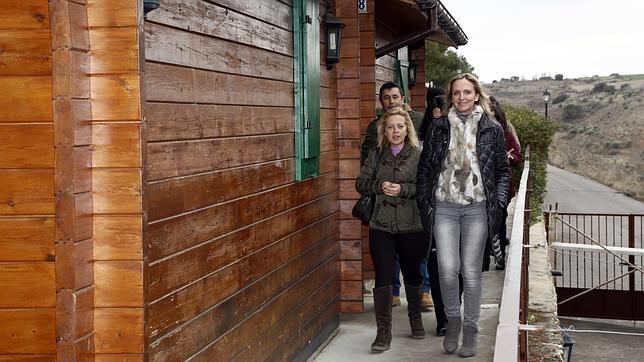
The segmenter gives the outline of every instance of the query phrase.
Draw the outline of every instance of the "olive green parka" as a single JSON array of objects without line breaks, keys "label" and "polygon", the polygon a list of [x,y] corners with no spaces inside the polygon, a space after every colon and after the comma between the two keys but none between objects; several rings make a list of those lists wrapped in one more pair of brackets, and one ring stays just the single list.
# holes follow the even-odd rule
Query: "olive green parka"
[{"label": "olive green parka", "polygon": [[[396,157],[391,152],[388,146],[380,156],[380,149],[374,148],[370,151],[356,181],[356,190],[362,194],[375,194],[376,198],[373,213],[369,224],[370,228],[395,234],[400,233],[407,233],[423,231],[420,215],[416,201],[416,179],[417,167],[421,151],[406,143]],[[386,181],[401,184],[401,193],[396,197],[383,194],[382,185]],[[374,168],[380,159],[376,178],[372,179]]]}]

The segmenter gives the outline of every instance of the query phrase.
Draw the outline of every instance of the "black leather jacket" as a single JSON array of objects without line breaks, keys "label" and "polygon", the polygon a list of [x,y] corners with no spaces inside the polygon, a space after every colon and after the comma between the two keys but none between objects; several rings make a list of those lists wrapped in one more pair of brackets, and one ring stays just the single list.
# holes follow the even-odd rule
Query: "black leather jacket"
[{"label": "black leather jacket", "polygon": [[[506,152],[505,140],[503,130],[499,123],[484,113],[478,123],[476,147],[480,170],[485,190],[488,226],[488,233],[490,238],[496,234],[500,222],[501,208],[505,208],[507,204],[510,178],[510,169]],[[431,240],[434,220],[434,210],[436,203],[435,188],[446,156],[450,138],[450,125],[448,119],[444,116],[433,121],[428,131],[418,165],[417,180],[417,201],[421,215],[423,226]]]}]

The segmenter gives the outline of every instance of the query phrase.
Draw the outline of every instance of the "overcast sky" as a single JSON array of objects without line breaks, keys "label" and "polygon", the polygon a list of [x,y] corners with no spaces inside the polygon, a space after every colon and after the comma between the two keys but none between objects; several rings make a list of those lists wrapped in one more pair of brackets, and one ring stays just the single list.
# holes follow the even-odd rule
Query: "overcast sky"
[{"label": "overcast sky", "polygon": [[644,73],[644,0],[494,0],[490,1],[470,0],[442,0],[443,4],[459,23],[469,39],[468,44],[459,48],[457,52],[466,57],[469,63],[475,67],[475,71],[484,82],[517,76],[531,79],[535,76],[562,74],[567,78],[597,75]]}]

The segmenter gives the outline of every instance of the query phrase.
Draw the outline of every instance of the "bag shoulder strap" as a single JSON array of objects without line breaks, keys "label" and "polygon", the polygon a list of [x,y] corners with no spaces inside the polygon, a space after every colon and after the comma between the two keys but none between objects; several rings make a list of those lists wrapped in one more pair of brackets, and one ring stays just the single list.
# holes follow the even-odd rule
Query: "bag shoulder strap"
[{"label": "bag shoulder strap", "polygon": [[[379,152],[377,151],[377,158],[375,167],[372,175],[372,179],[375,180],[379,166],[379,164],[383,155],[384,150],[380,150]],[[377,148],[375,149],[378,150]]]}]

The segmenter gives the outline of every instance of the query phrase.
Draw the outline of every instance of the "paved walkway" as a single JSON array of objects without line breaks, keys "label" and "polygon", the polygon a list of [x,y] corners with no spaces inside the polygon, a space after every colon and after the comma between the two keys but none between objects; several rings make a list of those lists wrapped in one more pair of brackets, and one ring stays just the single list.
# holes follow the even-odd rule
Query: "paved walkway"
[{"label": "paved walkway", "polygon": [[[466,361],[458,355],[458,351],[451,355],[446,353],[442,346],[443,337],[437,337],[435,333],[436,323],[434,311],[423,313],[423,321],[427,335],[424,340],[412,340],[407,315],[406,302],[403,298],[402,306],[393,308],[393,337],[390,350],[379,354],[370,353],[370,346],[376,334],[376,327],[373,306],[373,299],[371,295],[364,295],[365,310],[361,314],[342,314],[340,326],[336,334],[327,344],[311,357],[310,361],[326,362],[349,361],[353,362],[366,361]],[[492,361],[493,357],[500,304],[504,280],[504,271],[493,271],[483,273],[483,290],[477,355],[467,361]],[[509,237],[512,232],[512,223],[516,198],[514,198],[508,207],[507,230]],[[401,288],[401,297],[404,296],[404,288]]]},{"label": "paved walkway", "polygon": [[[393,308],[393,338],[390,350],[383,353],[376,354],[370,353],[370,346],[376,334],[375,319],[373,309],[373,299],[371,295],[365,295],[365,312],[358,314],[342,314],[340,326],[334,338],[316,355],[312,356],[311,361],[326,362],[349,361],[353,362],[364,361],[422,361],[432,360],[445,361],[465,361],[456,353],[451,355],[444,352],[442,345],[443,337],[437,337],[434,332],[436,325],[434,312],[423,312],[423,320],[427,336],[422,340],[411,339],[405,300],[404,298],[401,306]],[[483,274],[483,290],[478,354],[473,358],[468,358],[467,361],[492,361],[495,341],[496,328],[498,321],[499,306],[503,284],[504,271],[491,271]]]}]

